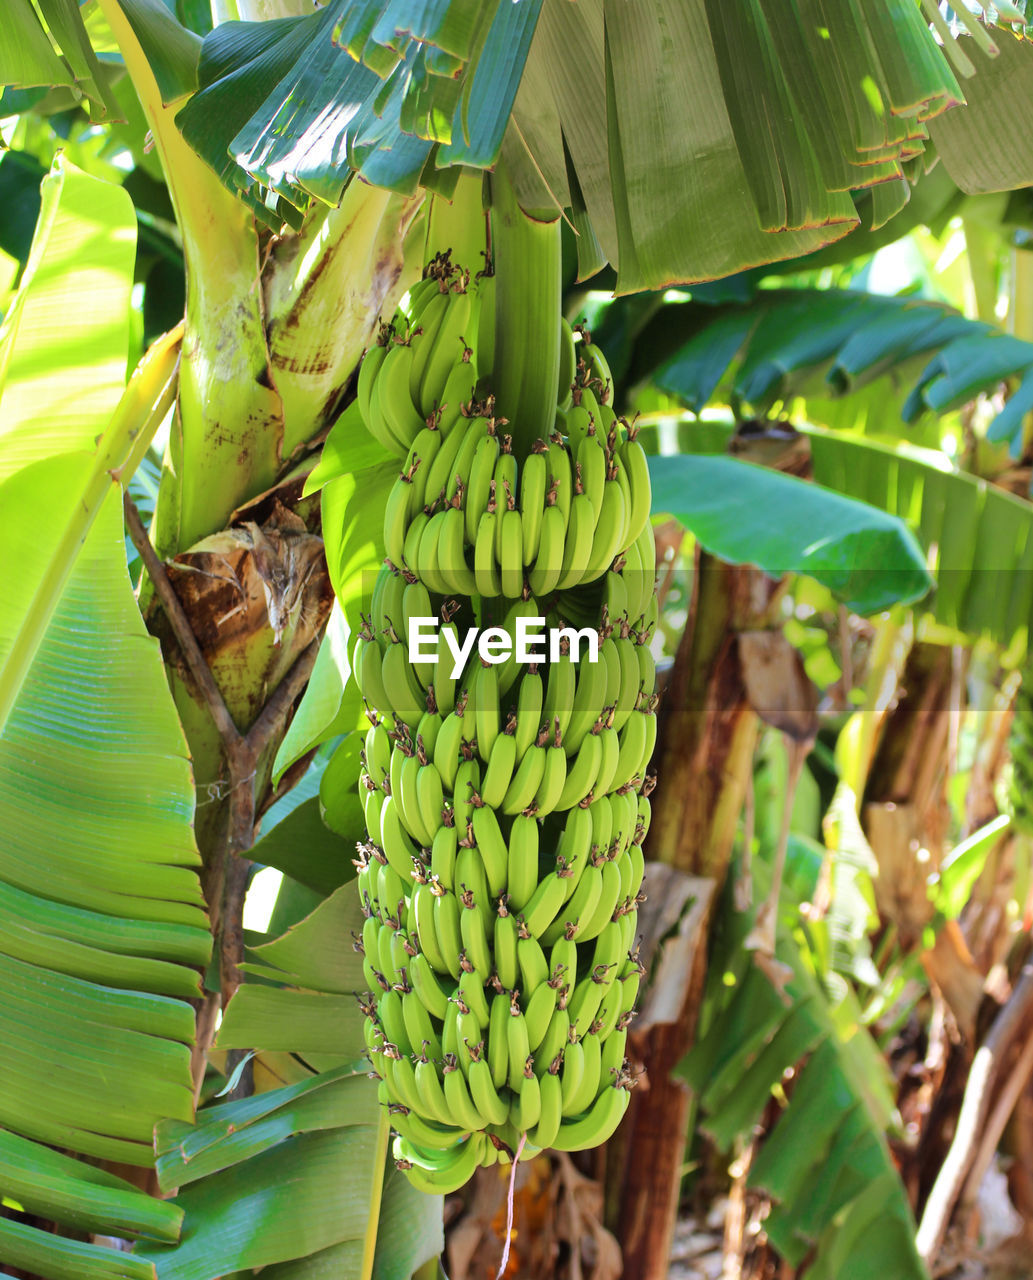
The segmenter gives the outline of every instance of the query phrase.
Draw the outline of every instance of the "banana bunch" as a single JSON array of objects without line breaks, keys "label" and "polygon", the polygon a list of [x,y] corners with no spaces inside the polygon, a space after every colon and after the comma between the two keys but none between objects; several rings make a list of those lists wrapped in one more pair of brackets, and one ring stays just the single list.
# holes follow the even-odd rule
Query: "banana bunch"
[{"label": "banana bunch", "polygon": [[[484,345],[490,348],[492,276],[475,279],[454,267],[446,253],[433,259],[389,324],[381,327],[378,342],[366,352],[359,370],[356,392],[363,419],[373,436],[388,450],[405,458],[417,446],[425,481],[432,457],[474,400],[480,374],[476,353],[482,342],[482,310],[484,321]],[[481,308],[486,297],[490,305]]]},{"label": "banana bunch", "polygon": [[[539,599],[595,581],[606,573],[614,558],[649,536],[650,487],[646,458],[633,427],[616,417],[605,397],[610,378],[599,377],[602,357],[573,362],[573,335],[566,324],[574,378],[557,404],[555,429],[548,440],[536,439],[522,465],[515,455],[505,419],[496,417],[491,397],[462,406],[463,429],[432,419],[411,438],[403,467],[386,503],[384,531],[388,559],[406,568],[437,592],[517,599],[527,588]],[[476,366],[466,376],[477,385]]]},{"label": "banana bunch", "polygon": [[1023,679],[1015,697],[1013,719],[1009,739],[1009,752],[1011,760],[1012,772],[1009,790],[1009,805],[1016,828],[1026,833],[1033,834],[1033,673],[1027,668],[1023,674]]},{"label": "banana bunch", "polygon": [[[490,362],[480,365],[466,343],[467,320],[448,342],[454,367],[406,389],[412,408],[393,448],[406,458],[384,515],[387,558],[378,574],[353,654],[353,667],[369,716],[359,784],[368,834],[355,861],[365,925],[354,943],[363,958],[366,1045],[395,1130],[395,1160],[417,1187],[436,1194],[459,1188],[479,1165],[510,1161],[523,1137],[525,1160],[545,1148],[573,1151],[606,1141],[624,1114],[633,1081],[624,1054],[642,974],[635,943],[657,726],[652,636],[658,619],[648,471],[634,429],[613,415],[606,362],[582,333],[580,347],[566,324],[554,433],[519,460],[490,395]],[[515,658],[522,625],[539,618],[560,637],[529,663]],[[456,365],[464,365],[471,393],[447,428],[441,415]],[[413,620],[436,621],[437,657],[409,650]],[[434,284],[447,312],[474,287],[441,261],[449,287]],[[473,627],[503,643],[492,662],[462,640]],[[381,357],[363,413],[371,423],[392,351]],[[406,324],[431,332],[415,290]],[[576,649],[597,642],[597,662]],[[413,336],[393,348],[420,348]]]}]

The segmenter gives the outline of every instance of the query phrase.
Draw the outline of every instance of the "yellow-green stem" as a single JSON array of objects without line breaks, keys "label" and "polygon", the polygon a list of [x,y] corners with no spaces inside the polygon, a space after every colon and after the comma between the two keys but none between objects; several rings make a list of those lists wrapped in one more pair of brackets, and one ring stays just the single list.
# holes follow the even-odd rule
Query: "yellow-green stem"
[{"label": "yellow-green stem", "polygon": [[164,473],[154,529],[158,552],[165,557],[222,528],[233,508],[274,482],[282,457],[283,417],[280,398],[270,384],[259,274],[258,237],[252,216],[186,143],[173,120],[181,102],[164,103],[147,59],[118,0],[99,0],[101,10],[115,37],[147,119],[161,161],[183,240],[187,271],[187,321],[183,344],[179,412],[182,439],[178,471]]},{"label": "yellow-green stem", "polygon": [[513,437],[514,454],[525,457],[537,438],[547,438],[554,428],[560,362],[560,323],[562,299],[560,220],[549,223],[533,221],[522,212],[507,176],[500,168],[491,177],[491,233],[496,282],[495,362],[493,381],[498,412],[509,421],[506,429]]},{"label": "yellow-green stem", "polygon": [[424,261],[428,261],[439,252],[450,249],[453,263],[468,269],[473,277],[484,269],[487,246],[487,225],[483,195],[484,180],[481,172],[464,172],[458,182],[451,201],[440,195],[432,196],[428,203],[428,211]]}]

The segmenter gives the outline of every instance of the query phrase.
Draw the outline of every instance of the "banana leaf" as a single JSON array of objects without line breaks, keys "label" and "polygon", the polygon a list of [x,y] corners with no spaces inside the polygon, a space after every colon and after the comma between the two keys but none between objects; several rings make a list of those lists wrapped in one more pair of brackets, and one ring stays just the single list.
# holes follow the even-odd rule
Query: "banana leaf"
[{"label": "banana leaf", "polygon": [[[841,240],[855,228],[876,229],[907,206],[934,124],[947,119],[942,142],[964,187],[977,164],[979,190],[1016,184],[1021,138],[973,148],[1008,101],[1010,79],[1029,64],[1027,42],[1000,32],[996,60],[968,54],[971,36],[941,48],[915,4],[889,0],[834,9],[806,0],[788,9],[772,0],[744,0],[734,7],[707,0],[657,5],[650,0],[525,0],[476,6],[465,0],[421,6],[337,0],[311,16],[268,23],[224,23],[206,36],[198,86],[179,119],[193,146],[263,220],[297,222],[312,200],[338,204],[352,169],[369,182],[407,193],[421,186],[450,193],[458,166],[492,167],[502,158],[526,210],[542,219],[568,208],[578,230],[583,277],[611,262],[621,292],[710,279],[760,263],[792,258]],[[189,79],[191,34],[155,0],[124,0],[127,12],[170,101]],[[969,111],[951,62],[978,70],[972,123],[955,125]],[[169,47],[185,49],[170,68]],[[1001,24],[1016,16],[997,7]]]},{"label": "banana leaf", "polygon": [[659,456],[650,458],[654,512],[674,515],[710,552],[729,562],[754,564],[776,577],[788,572],[805,574],[827,586],[852,609],[860,613],[881,611],[893,603],[911,603],[924,597],[932,583],[920,548],[903,522],[881,510],[789,476],[731,458]]}]

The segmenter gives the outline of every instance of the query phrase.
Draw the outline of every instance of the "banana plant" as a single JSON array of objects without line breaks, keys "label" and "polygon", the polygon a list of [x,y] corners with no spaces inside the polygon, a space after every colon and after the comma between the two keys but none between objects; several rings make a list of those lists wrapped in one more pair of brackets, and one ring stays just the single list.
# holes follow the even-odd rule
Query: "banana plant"
[{"label": "banana plant", "polygon": [[[460,185],[501,160],[515,262],[521,245],[546,241],[542,291],[559,307],[559,212],[577,226],[582,274],[609,262],[622,292],[701,278],[808,251],[850,232],[861,221],[850,188],[891,179],[873,222],[907,202],[928,132],[961,183],[990,182],[978,121],[995,111],[1001,84],[1027,74],[1026,42],[962,16],[971,34],[958,42],[931,5],[946,57],[914,6],[887,0],[830,32],[839,60],[765,3],[731,16],[718,4],[652,8],[585,4],[374,6],[239,4],[240,21],[151,0],[13,0],[0,42],[0,76],[12,111],[85,105],[95,125],[124,111],[145,131],[168,188],[170,244],[186,266],[184,322],[155,342],[128,382],[137,215],[125,189],[56,160],[33,243],[0,332],[0,431],[4,440],[2,544],[13,577],[4,611],[0,704],[10,842],[3,878],[11,919],[5,992],[14,1036],[4,1128],[5,1211],[0,1223],[0,1260],[40,1276],[206,1276],[263,1270],[272,1275],[408,1275],[440,1251],[440,1205],[383,1171],[388,1122],[371,1100],[350,993],[358,983],[347,937],[356,899],[346,868],[357,833],[355,734],[324,756],[323,785],[281,825],[305,834],[307,856],[280,826],[255,843],[262,812],[287,792],[315,750],[353,729],[359,712],[348,660],[355,599],[383,552],[374,514],[398,466],[347,415],[359,357],[412,283]],[[245,935],[240,915],[251,859],[288,874],[278,941]],[[122,492],[158,431],[166,442],[156,509],[148,530]],[[531,321],[508,265],[501,272],[502,347],[518,352]],[[779,127],[777,147],[761,152],[750,124],[755,86]],[[703,174],[700,155],[718,157],[704,185],[671,207],[672,173]],[[125,568],[120,506],[144,568],[137,604]],[[333,440],[320,507],[303,492],[324,439]],[[512,360],[501,395],[520,410],[531,388]],[[965,129],[958,73],[986,89]],[[154,1171],[167,1202],[144,1195],[123,1166]],[[218,1101],[220,1066],[231,1095],[249,1073],[255,1095]],[[682,96],[660,112],[652,93],[658,77]],[[1020,159],[1003,143],[996,164],[1013,181]],[[720,119],[718,136],[683,128],[686,119]],[[853,91],[860,70],[875,84],[872,95]],[[314,543],[326,530],[326,582]],[[141,1239],[131,1255],[101,1241]],[[1017,9],[995,5],[1000,22],[1020,21]]]}]

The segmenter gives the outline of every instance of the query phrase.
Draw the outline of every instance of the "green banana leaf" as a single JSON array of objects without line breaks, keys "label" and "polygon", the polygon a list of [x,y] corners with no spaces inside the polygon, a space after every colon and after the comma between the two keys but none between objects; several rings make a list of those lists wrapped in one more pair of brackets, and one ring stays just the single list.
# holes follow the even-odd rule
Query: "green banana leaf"
[{"label": "green banana leaf", "polygon": [[59,158],[43,187],[42,210],[22,282],[0,328],[0,539],[8,574],[5,609],[0,617],[0,727],[4,723],[91,524],[112,489],[112,474],[130,476],[171,401],[176,350],[170,339],[162,343],[123,395],[128,354],[136,220],[126,192],[74,169]]},{"label": "green banana leaf", "polygon": [[11,0],[5,7],[3,28],[0,32],[0,85],[18,87],[41,86],[68,86],[88,101],[93,119],[100,120],[119,114],[118,106],[110,90],[106,73],[95,54],[84,26],[76,0],[39,0],[39,13],[29,0]]},{"label": "green banana leaf", "polygon": [[[304,878],[321,894],[333,882],[329,895],[278,939],[248,949],[243,967],[246,980],[226,1009],[216,1048],[246,1047],[258,1051],[258,1061],[278,1064],[277,1074],[290,1083],[238,1101],[208,1105],[193,1124],[170,1120],[158,1126],[156,1144],[159,1181],[166,1190],[181,1188],[172,1202],[184,1215],[180,1243],[147,1242],[134,1254],[156,1265],[158,1280],[207,1280],[216,1275],[241,1278],[260,1272],[284,1280],[390,1280],[409,1276],[443,1248],[441,1198],[419,1194],[386,1160],[388,1125],[374,1085],[366,1076],[361,1018],[353,993],[365,987],[360,958],[351,943],[363,924],[350,856],[356,836],[346,841],[323,822],[313,796],[266,832],[253,854]],[[325,815],[340,820],[340,795],[355,792],[359,755],[347,738],[326,767],[333,780],[327,794],[338,801]]]},{"label": "green banana leaf", "polygon": [[931,881],[930,894],[938,912],[947,920],[956,919],[964,908],[991,852],[995,849],[1011,827],[1013,817],[1005,812],[985,824],[953,848]]},{"label": "green banana leaf", "polygon": [[109,420],[125,386],[131,322],[130,300],[136,245],[136,220],[131,197],[120,187],[86,175],[59,157],[42,186],[42,201],[29,259],[17,294],[0,329],[0,480],[30,464],[59,454],[91,449]]},{"label": "green banana leaf", "polygon": [[[0,858],[0,1007],[6,1048],[0,1072],[0,1181],[9,1200],[72,1231],[175,1241],[183,1214],[73,1155],[150,1167],[154,1124],[165,1116],[189,1120],[193,1111],[190,1057],[199,974],[211,950],[192,831],[193,783],[186,746],[169,694],[158,646],[144,628],[127,573],[120,488],[108,470],[134,461],[146,443],[147,396],[129,413],[125,386],[136,220],[127,194],[59,161],[43,188],[42,213],[21,285],[0,332],[0,550],[8,570],[7,599],[0,621],[0,820],[6,835]],[[0,1260],[49,1279],[154,1275],[144,1263],[111,1249],[64,1238],[8,1215],[0,1225]],[[166,395],[166,373],[153,390]]]},{"label": "green banana leaf", "polygon": [[1018,113],[1007,129],[1001,129],[1002,92],[1013,102],[1027,101],[1033,89],[1033,43],[996,32],[994,41],[996,52],[993,57],[980,50],[969,50],[977,72],[966,81],[965,92],[967,104],[965,111],[947,113],[930,125],[931,139],[945,167],[962,190],[971,193],[1011,190],[1033,184],[1033,123],[1026,113]]},{"label": "green banana leaf", "polygon": [[[167,1187],[186,1184],[175,1198],[185,1217],[182,1241],[173,1247],[147,1244],[137,1252],[155,1263],[159,1280],[203,1280],[283,1263],[335,1248],[340,1254],[337,1274],[344,1280],[361,1276],[367,1233],[376,1226],[386,1136],[381,1137],[373,1084],[363,1075],[350,1075],[333,1081],[316,1078],[320,1092],[297,1098],[298,1085],[208,1109],[189,1133],[167,1126],[159,1130],[158,1149]],[[187,1137],[211,1143],[194,1169],[180,1147],[170,1157],[169,1146]],[[261,1104],[266,1114],[256,1121],[253,1104]]]},{"label": "green banana leaf", "polygon": [[[393,1280],[410,1275],[443,1248],[440,1198],[421,1194],[392,1169],[385,1175],[388,1123],[373,1082],[366,1078],[361,1018],[353,993],[364,988],[361,961],[351,942],[363,923],[350,865],[351,878],[283,936],[249,951],[243,968],[248,978],[228,1006],[218,1037],[218,1048],[241,1046],[290,1052],[303,1077],[295,1083],[238,1101],[206,1107],[193,1125],[171,1120],[157,1127],[158,1174],[164,1189],[182,1188],[172,1202],[185,1214],[181,1242],[170,1246],[150,1242],[136,1251],[155,1263],[159,1280],[209,1280],[216,1275],[244,1277],[256,1269],[282,1280]],[[276,827],[264,839],[276,839]]]},{"label": "green banana leaf", "polygon": [[[704,1005],[705,1031],[678,1069],[698,1096],[704,1128],[723,1151],[752,1131],[775,1095],[782,1110],[751,1164],[748,1185],[766,1193],[774,1203],[764,1223],[768,1240],[791,1267],[797,1267],[810,1255],[806,1275],[871,1280],[886,1274],[905,1280],[927,1280],[914,1243],[914,1223],[884,1135],[894,1119],[890,1075],[874,1041],[862,1026],[855,996],[840,985],[834,999],[824,990],[797,924],[797,904],[788,900],[784,882],[775,956],[791,971],[782,997],[742,947],[755,912],[728,913],[711,969]],[[769,868],[763,861],[754,865],[758,896],[767,888]],[[864,1248],[854,1247],[864,1231]]]},{"label": "green banana leaf", "polygon": [[[1003,648],[1028,645],[1033,619],[1033,506],[973,475],[950,470],[943,455],[899,443],[894,446],[856,435],[807,427],[813,479],[819,485],[907,523],[920,547],[922,559],[935,581],[935,591],[919,600],[918,610],[953,633],[987,637]],[[735,430],[730,424],[682,422],[669,445],[685,455],[713,455],[725,452]],[[756,564],[741,530],[733,530],[728,556]],[[736,466],[733,477],[747,464],[710,456],[709,460]],[[665,465],[659,458],[650,458],[651,468]],[[643,431],[643,441],[651,448],[650,432]],[[754,512],[746,514],[756,523],[761,517]],[[654,497],[654,511],[663,505]]]},{"label": "green banana leaf", "polygon": [[368,435],[354,402],[330,431],[319,463],[306,483],[305,494],[321,490],[322,526],[329,574],[335,593],[335,605],[313,675],[290,728],[278,750],[273,777],[277,780],[292,763],[323,743],[365,722],[355,681],[350,680],[350,658],[361,611],[368,609],[375,577],[384,556],[382,514],[386,497],[398,474],[398,462]]},{"label": "green banana leaf", "polygon": [[[711,308],[693,302],[659,308],[636,339],[648,351],[653,330],[665,327],[670,337],[687,336],[658,366],[636,368],[638,375],[650,374],[657,385],[698,413],[719,394],[734,397],[745,411],[765,412],[796,397],[822,402],[848,396],[884,378],[893,380],[878,383],[884,417],[874,428],[896,433],[884,410],[896,405],[901,424],[915,422],[925,413],[942,414],[963,405],[981,391],[991,391],[1002,378],[1025,378],[1033,368],[1033,345],[937,303],[906,297],[888,297],[844,290],[784,289],[761,291],[747,306]],[[989,428],[990,439],[1009,438],[1015,450],[1021,446],[1022,415],[1007,409]]]},{"label": "green banana leaf", "polygon": [[649,459],[654,512],[674,515],[710,552],[729,562],[753,564],[776,577],[788,572],[807,574],[828,587],[855,612],[865,613],[883,610],[893,603],[912,603],[924,597],[932,584],[921,550],[903,521],[877,508],[783,474],[734,459],[712,456],[654,456]]},{"label": "green banana leaf", "polygon": [[[1030,45],[1003,30],[937,42],[917,6],[907,0],[884,0],[832,10],[808,0],[788,9],[773,0],[745,0],[731,7],[716,0],[579,0],[526,0],[478,5],[465,0],[421,6],[336,0],[315,14],[270,23],[223,23],[205,37],[196,92],[179,116],[189,142],[263,220],[296,224],[311,200],[339,203],[351,169],[373,184],[408,193],[421,186],[451,195],[460,167],[506,164],[525,210],[549,220],[566,208],[576,228],[582,277],[611,262],[621,293],[716,277],[759,263],[794,257],[841,239],[858,226],[875,230],[907,206],[933,129],[952,177],[966,190],[1002,189],[1023,179],[1024,138],[995,128],[1015,82],[1031,72]],[[157,0],[122,0],[168,102],[190,87],[194,35]],[[978,72],[970,122],[955,69]],[[1001,24],[1021,19],[1018,9],[1000,4],[993,13]]]},{"label": "green banana leaf", "polygon": [[[50,1148],[147,1167],[153,1162],[152,1131],[159,1118],[193,1116],[189,1050],[195,1033],[192,1006],[211,945],[196,870],[199,861],[192,838],[193,785],[185,744],[172,706],[157,644],[145,632],[126,571],[120,503],[116,489],[105,504],[45,632],[0,738],[0,819],[7,834],[0,863],[0,1012],[6,1048],[0,1072],[0,1174],[7,1197],[64,1225],[108,1235],[176,1239],[181,1214],[150,1199],[129,1183],[52,1152]],[[0,1258],[45,1277],[148,1275],[120,1254],[5,1221],[0,1227]]]}]

